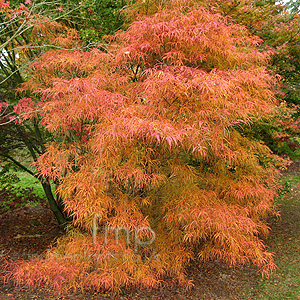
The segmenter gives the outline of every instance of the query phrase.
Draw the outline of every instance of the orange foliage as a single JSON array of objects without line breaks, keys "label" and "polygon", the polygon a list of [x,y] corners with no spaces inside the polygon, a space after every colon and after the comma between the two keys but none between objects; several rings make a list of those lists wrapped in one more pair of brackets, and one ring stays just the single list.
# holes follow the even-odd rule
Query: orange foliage
[{"label": "orange foliage", "polygon": [[[47,252],[46,259],[23,263],[15,271],[15,280],[29,284],[46,283],[58,288],[74,288],[117,289],[122,286],[134,285],[148,287],[157,287],[166,276],[171,276],[181,284],[190,286],[183,271],[195,254],[204,259],[222,259],[231,264],[254,262],[266,276],[274,269],[273,255],[266,250],[258,234],[269,232],[263,220],[268,214],[275,212],[273,201],[276,189],[276,171],[271,163],[265,163],[272,155],[268,148],[241,135],[236,128],[268,114],[274,107],[275,99],[272,90],[276,80],[265,70],[268,54],[256,49],[259,39],[250,35],[245,28],[229,22],[224,18],[201,7],[194,6],[188,10],[181,7],[163,10],[133,23],[127,31],[118,33],[113,37],[109,50],[105,53],[95,49],[89,52],[58,50],[48,51],[32,64],[31,75],[24,87],[43,97],[42,122],[56,137],[56,142],[50,145],[37,164],[40,174],[60,181],[58,190],[67,211],[73,218],[73,225],[79,227],[85,234],[72,230]],[[96,243],[88,232],[96,218],[99,228],[126,228],[132,237],[137,228],[152,228],[156,238],[148,247],[137,245],[131,238],[125,243],[123,237],[119,243],[112,238],[103,245],[103,235],[99,234]],[[149,231],[141,230],[138,237],[140,241],[149,241]]]}]

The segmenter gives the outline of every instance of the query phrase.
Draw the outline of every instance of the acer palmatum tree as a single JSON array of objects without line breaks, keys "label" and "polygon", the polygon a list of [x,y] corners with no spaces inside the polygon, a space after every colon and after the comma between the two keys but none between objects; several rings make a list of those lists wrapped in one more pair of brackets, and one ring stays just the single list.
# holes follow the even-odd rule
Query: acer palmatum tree
[{"label": "acer palmatum tree", "polygon": [[[276,171],[271,162],[274,158],[267,147],[241,135],[237,129],[262,116],[266,117],[276,103],[272,90],[275,80],[265,69],[268,54],[255,48],[261,40],[250,35],[244,27],[231,23],[219,14],[214,14],[201,7],[195,6],[189,9],[181,7],[163,10],[133,23],[128,30],[115,35],[107,52],[94,49],[89,52],[78,51],[50,50],[32,64],[30,77],[24,88],[43,97],[42,122],[56,137],[57,142],[48,145],[46,153],[41,156],[37,164],[40,174],[61,182],[58,191],[67,211],[72,217],[74,227],[49,250],[45,258],[19,263],[12,275],[17,283],[36,284],[50,284],[56,289],[75,288],[116,289],[123,286],[157,287],[165,277],[171,277],[180,284],[190,286],[185,276],[185,267],[196,255],[205,260],[212,259],[222,260],[230,264],[256,264],[266,276],[274,269],[273,254],[267,251],[260,238],[260,234],[269,232],[263,219],[275,211],[273,202],[276,191]],[[92,237],[90,233],[93,223],[101,229]],[[118,238],[107,229],[120,229]],[[122,237],[121,228],[126,234]]]}]

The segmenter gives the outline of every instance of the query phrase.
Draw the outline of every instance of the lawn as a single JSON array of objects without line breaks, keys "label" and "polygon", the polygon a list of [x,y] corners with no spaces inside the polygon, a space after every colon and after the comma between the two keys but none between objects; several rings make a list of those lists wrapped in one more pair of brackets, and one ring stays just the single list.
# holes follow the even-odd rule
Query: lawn
[{"label": "lawn", "polygon": [[43,188],[40,182],[34,177],[27,173],[21,172],[8,172],[10,173],[0,172],[0,213],[7,212],[11,210],[18,209],[26,205],[33,205],[39,203],[44,202],[46,199]]},{"label": "lawn", "polygon": [[[278,267],[277,272],[268,279],[267,278],[257,280],[256,284],[247,287],[245,292],[246,296],[245,299],[265,299],[280,300],[287,299],[300,300],[300,176],[294,174],[286,174],[283,179],[284,186],[289,186],[290,191],[280,196],[277,200],[279,209],[281,213],[281,217],[278,219],[272,219],[270,226],[272,229],[270,236],[267,240],[267,244],[270,250],[276,253],[275,260]],[[299,168],[297,172],[299,175]]]},{"label": "lawn", "polygon": [[20,180],[19,182],[15,183],[14,182],[14,186],[23,188],[30,187],[28,188],[33,188],[33,193],[37,196],[41,198],[45,198],[44,191],[40,182],[35,178],[29,174],[27,173],[21,172],[16,173],[16,174]]}]

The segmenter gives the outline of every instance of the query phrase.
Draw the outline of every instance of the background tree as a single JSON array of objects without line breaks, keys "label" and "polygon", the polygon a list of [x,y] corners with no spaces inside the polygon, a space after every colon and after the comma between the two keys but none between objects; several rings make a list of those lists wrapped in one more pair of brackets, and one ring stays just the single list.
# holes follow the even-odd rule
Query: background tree
[{"label": "background tree", "polygon": [[[266,251],[259,234],[269,232],[264,220],[270,213],[275,213],[274,201],[277,171],[272,163],[276,159],[267,147],[244,136],[238,129],[271,112],[277,103],[273,90],[277,80],[266,69],[269,53],[258,48],[261,40],[253,35],[243,26],[238,25],[217,14],[197,5],[183,6],[174,1],[157,13],[139,19],[126,31],[115,34],[107,51],[96,49],[87,52],[81,51],[49,50],[31,65],[31,73],[23,88],[43,99],[40,115],[44,126],[57,138],[39,158],[36,165],[40,175],[60,182],[58,190],[67,211],[73,218],[73,227],[47,254],[46,259],[20,263],[12,273],[15,280],[29,285],[47,283],[58,289],[72,288],[116,289],[122,286],[136,285],[147,287],[157,286],[168,275],[186,287],[190,285],[185,276],[185,268],[192,258],[223,260],[230,264],[253,262],[265,274],[269,274],[275,267],[272,254]],[[136,239],[116,239],[108,233],[108,228],[125,229]],[[108,235],[100,234],[93,240],[89,232],[93,223]],[[157,236],[148,248],[143,246],[152,238],[150,226]]]},{"label": "background tree", "polygon": [[299,13],[300,2],[297,0],[289,0],[291,1],[283,2],[282,0],[282,3],[286,5],[291,12],[292,13],[296,14]]},{"label": "background tree", "polygon": [[[100,41],[102,41],[103,36],[113,34],[118,30],[124,27],[125,19],[123,13],[123,11],[131,1],[121,0],[104,0],[100,1],[91,1],[84,9],[80,9],[75,11],[68,15],[64,22],[68,27],[72,27],[79,31],[79,34],[82,39],[84,46],[87,47],[98,46]],[[63,1],[71,6],[80,6],[81,1],[75,0],[77,1],[72,0],[70,1]]]}]

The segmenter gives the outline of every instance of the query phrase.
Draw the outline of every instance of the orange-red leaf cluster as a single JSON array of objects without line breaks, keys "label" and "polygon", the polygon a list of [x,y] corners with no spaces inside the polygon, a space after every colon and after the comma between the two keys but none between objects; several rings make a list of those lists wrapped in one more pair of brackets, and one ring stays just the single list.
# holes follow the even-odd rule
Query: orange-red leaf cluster
[{"label": "orange-red leaf cluster", "polygon": [[[242,135],[238,129],[258,118],[265,116],[273,109],[276,101],[272,90],[277,81],[265,69],[268,54],[257,49],[258,38],[252,36],[244,27],[231,23],[224,18],[202,7],[193,6],[189,9],[181,7],[163,10],[133,23],[128,30],[115,34],[107,53],[96,49],[88,51],[49,50],[32,64],[31,75],[24,87],[44,99],[42,110],[42,121],[57,139],[38,160],[37,167],[41,175],[60,181],[58,192],[63,200],[66,211],[73,217],[73,225],[86,230],[87,234],[69,233],[47,255],[47,259],[23,264],[16,274],[17,281],[26,278],[27,285],[49,281],[54,287],[111,289],[132,284],[148,287],[157,286],[165,276],[175,277],[180,283],[188,285],[183,270],[195,254],[205,259],[222,259],[231,264],[253,262],[267,275],[274,269],[273,255],[266,250],[258,235],[269,231],[263,220],[268,214],[275,212],[273,201],[276,189],[276,171],[272,164],[265,163],[272,155],[267,147]],[[88,233],[96,215],[99,228],[125,228],[132,234],[136,228],[152,228],[156,239],[147,247],[139,246],[131,239],[129,243],[116,243],[113,239],[105,246],[93,243]],[[139,238],[147,241],[147,234],[142,230]],[[98,257],[82,257],[91,253]],[[74,260],[79,254],[79,261]]]}]

